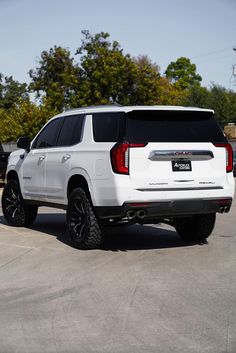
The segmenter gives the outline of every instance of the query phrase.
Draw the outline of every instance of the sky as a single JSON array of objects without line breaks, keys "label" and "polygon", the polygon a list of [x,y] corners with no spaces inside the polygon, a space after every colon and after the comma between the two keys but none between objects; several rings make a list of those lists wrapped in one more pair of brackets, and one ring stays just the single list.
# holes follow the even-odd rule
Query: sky
[{"label": "sky", "polygon": [[203,78],[202,85],[208,87],[213,83],[221,85],[236,92],[236,76],[232,77],[232,68],[236,61],[236,53],[233,49],[236,45],[236,0],[96,0],[0,0],[0,72],[5,76],[11,76],[21,82],[30,82],[28,73],[30,69],[35,69],[42,50],[48,50],[55,45],[64,47],[70,50],[73,56],[81,43],[82,36],[81,31],[86,29],[94,34],[102,31],[110,33],[110,39],[118,41],[123,49],[125,54],[129,53],[133,58],[139,55],[147,55],[151,60],[159,65],[162,75],[169,63],[182,56],[188,57],[197,67],[197,71]]}]

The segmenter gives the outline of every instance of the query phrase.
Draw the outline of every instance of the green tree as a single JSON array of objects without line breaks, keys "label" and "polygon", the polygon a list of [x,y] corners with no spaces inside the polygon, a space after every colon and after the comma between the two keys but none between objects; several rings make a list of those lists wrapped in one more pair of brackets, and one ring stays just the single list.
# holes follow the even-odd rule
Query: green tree
[{"label": "green tree", "polygon": [[175,87],[165,77],[161,77],[159,70],[159,66],[151,61],[147,56],[141,56],[133,59],[137,67],[136,87],[133,94],[132,99],[132,104],[142,105],[174,105],[181,104],[183,100],[185,93],[181,90]]},{"label": "green tree", "polygon": [[187,92],[184,102],[184,105],[195,107],[205,108],[209,108],[210,102],[209,104],[210,98],[210,89],[209,91],[206,87],[202,87],[200,86],[197,85],[190,87]]},{"label": "green tree", "polygon": [[136,58],[131,58],[129,54],[124,54],[120,44],[116,41],[111,41],[108,33],[103,32],[92,35],[88,30],[82,31],[83,37],[81,45],[76,52],[78,58],[79,64],[75,63],[68,50],[56,46],[48,51],[43,51],[40,58],[36,70],[30,70],[30,76],[32,80],[30,86],[31,90],[36,93],[38,98],[53,109],[61,110],[64,107],[73,107],[102,104],[117,103],[125,105],[136,104],[176,104],[180,102],[183,96],[180,85],[172,85],[167,79],[160,76],[158,65],[154,63],[146,56],[140,56]]},{"label": "green tree", "polygon": [[56,110],[51,110],[51,107],[44,104],[39,106],[33,103],[28,100],[20,100],[12,109],[8,110],[0,109],[0,141],[5,142],[12,141],[16,141],[19,137],[24,135],[33,138],[38,132],[41,128],[52,116],[56,114]]},{"label": "green tree", "polygon": [[161,91],[162,87],[161,82],[161,78],[158,65],[154,63],[146,56],[140,56],[136,58],[131,58],[129,54],[125,54],[117,41],[110,42],[110,34],[102,32],[91,36],[90,31],[83,31],[84,38],[80,47],[76,52],[80,57],[82,75],[76,99],[77,104],[73,104],[79,106],[98,104],[118,103],[126,105],[133,104],[156,104],[160,103]]},{"label": "green tree", "polygon": [[217,120],[222,124],[229,122],[236,122],[236,93],[221,86],[213,84],[210,89],[204,88],[206,87],[195,86],[188,90],[184,104],[186,105],[199,107],[213,109],[215,113]]},{"label": "green tree", "polygon": [[199,85],[202,80],[201,76],[200,75],[196,73],[196,65],[191,63],[190,59],[185,57],[179,57],[175,62],[171,62],[168,66],[165,72],[166,77],[169,78],[171,83],[183,90],[191,87],[195,85]]},{"label": "green tree", "polygon": [[187,90],[183,90],[178,87],[178,86],[171,84],[167,78],[165,77],[161,77],[159,82],[160,86],[160,90],[159,99],[157,103],[157,104],[164,105],[183,105],[184,103],[187,92]]},{"label": "green tree", "polygon": [[234,121],[236,121],[236,93],[221,86],[217,85],[214,84],[210,90],[208,107],[215,110],[215,113],[218,120],[222,125],[227,122]]},{"label": "green tree", "polygon": [[103,104],[112,103],[129,104],[135,88],[135,79],[137,75],[137,67],[128,54],[125,55],[118,42],[109,40],[110,34],[103,32],[93,35],[88,31],[86,30],[81,32],[84,37],[81,45],[75,54],[79,55],[81,68],[81,79],[75,99],[74,105],[84,106],[94,104]]},{"label": "green tree", "polygon": [[28,100],[29,96],[27,90],[27,84],[25,83],[19,83],[18,81],[14,80],[12,76],[6,77],[8,76],[4,77],[1,73],[0,75],[0,108],[8,110],[9,109],[13,107],[20,99],[23,100]]},{"label": "green tree", "polygon": [[72,58],[69,50],[55,46],[47,51],[42,51],[38,66],[35,70],[30,70],[29,74],[32,80],[30,87],[31,91],[36,92],[37,98],[42,98],[43,102],[45,99],[47,103],[53,109],[61,110],[63,107],[67,107],[71,105],[71,100],[75,93],[76,92],[80,74],[80,70],[77,64],[74,63],[74,59]]},{"label": "green tree", "polygon": [[138,105],[145,105],[158,104],[160,97],[160,77],[159,68],[157,64],[151,62],[151,60],[146,56],[140,56],[136,58],[133,58],[133,62],[135,63],[136,67],[136,74],[134,78],[134,82],[135,82],[133,91],[131,97],[131,103]]}]

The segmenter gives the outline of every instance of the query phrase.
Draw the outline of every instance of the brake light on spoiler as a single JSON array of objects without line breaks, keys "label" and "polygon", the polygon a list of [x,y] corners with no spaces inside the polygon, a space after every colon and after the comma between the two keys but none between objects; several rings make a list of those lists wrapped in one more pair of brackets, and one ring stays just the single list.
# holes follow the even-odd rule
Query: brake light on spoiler
[{"label": "brake light on spoiler", "polygon": [[232,172],[233,168],[233,153],[232,146],[228,143],[217,143],[213,145],[216,147],[218,147],[225,148],[226,154],[226,171],[227,173]]},{"label": "brake light on spoiler", "polygon": [[119,143],[115,144],[111,150],[111,161],[113,172],[115,173],[128,175],[129,173],[129,149],[132,148],[137,148],[144,147],[148,144],[146,143],[131,143],[126,142],[122,143]]}]

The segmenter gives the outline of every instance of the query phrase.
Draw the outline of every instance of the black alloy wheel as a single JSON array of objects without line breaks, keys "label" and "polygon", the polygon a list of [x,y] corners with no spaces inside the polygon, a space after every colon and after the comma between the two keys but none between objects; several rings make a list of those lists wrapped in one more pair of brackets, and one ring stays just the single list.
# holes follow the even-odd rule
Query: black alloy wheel
[{"label": "black alloy wheel", "polygon": [[93,211],[90,201],[85,192],[82,188],[77,188],[70,194],[67,212],[67,224],[68,230],[74,246],[81,249],[92,249],[99,248],[101,244],[102,238],[102,233],[96,216]]},{"label": "black alloy wheel", "polygon": [[85,235],[84,233],[85,233],[87,225],[87,219],[86,215],[85,206],[81,200],[75,199],[71,207],[71,208],[70,229],[76,237],[78,242],[81,242]]},{"label": "black alloy wheel", "polygon": [[9,180],[5,186],[3,191],[2,198],[2,207],[4,216],[9,225],[19,227],[24,226],[28,226],[32,224],[36,217],[38,208],[34,206],[27,205],[22,197],[18,181],[14,179],[15,180]]}]

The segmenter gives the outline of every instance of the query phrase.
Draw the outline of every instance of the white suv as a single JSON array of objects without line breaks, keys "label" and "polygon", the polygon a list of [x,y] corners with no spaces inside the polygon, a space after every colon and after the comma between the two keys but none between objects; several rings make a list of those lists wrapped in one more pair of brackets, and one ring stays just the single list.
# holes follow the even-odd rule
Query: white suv
[{"label": "white suv", "polygon": [[9,224],[15,226],[28,226],[36,219],[38,206],[51,206],[67,210],[67,222],[69,233],[76,247],[86,249],[99,247],[102,240],[102,231],[104,226],[119,223],[156,223],[163,222],[173,225],[184,240],[199,241],[209,237],[214,227],[216,213],[229,212],[234,194],[233,161],[232,149],[214,118],[214,112],[210,110],[183,107],[153,106],[97,106],[66,111],[52,118],[31,142],[26,136],[18,140],[19,150],[10,155],[7,171],[7,182],[2,195],[2,205],[4,216]]}]

